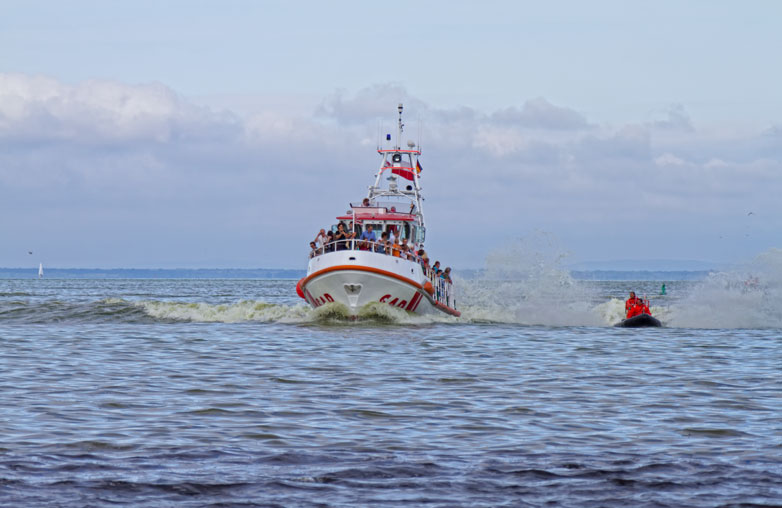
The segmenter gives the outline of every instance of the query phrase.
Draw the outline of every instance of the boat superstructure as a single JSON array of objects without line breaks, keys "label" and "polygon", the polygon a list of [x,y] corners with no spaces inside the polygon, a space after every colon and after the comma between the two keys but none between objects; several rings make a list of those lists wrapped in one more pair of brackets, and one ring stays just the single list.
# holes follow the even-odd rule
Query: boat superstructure
[{"label": "boat superstructure", "polygon": [[403,105],[399,104],[396,140],[392,142],[390,134],[386,135],[385,146],[379,145],[377,150],[382,160],[366,197],[360,202],[350,204],[350,209],[336,218],[339,222],[332,226],[328,236],[321,234],[311,246],[307,275],[297,283],[297,293],[315,308],[334,301],[345,305],[350,315],[357,316],[360,309],[373,302],[379,302],[415,313],[440,311],[458,317],[449,269],[444,274],[439,266],[432,265],[424,247],[426,231],[420,182],[421,165],[418,159],[421,154],[420,147],[410,140],[403,149],[400,142],[404,131],[402,119]]}]

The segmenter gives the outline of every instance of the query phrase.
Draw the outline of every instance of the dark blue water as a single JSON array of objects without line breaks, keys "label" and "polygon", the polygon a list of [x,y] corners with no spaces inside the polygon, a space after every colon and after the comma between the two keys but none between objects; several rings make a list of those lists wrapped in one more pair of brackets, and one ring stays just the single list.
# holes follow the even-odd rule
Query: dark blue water
[{"label": "dark blue water", "polygon": [[[631,330],[610,327],[628,287],[654,295],[658,283],[587,282],[563,287],[540,284],[533,292],[528,285],[462,284],[463,318],[417,318],[381,307],[360,321],[345,320],[337,310],[310,311],[295,295],[295,281],[231,280],[0,280],[0,506],[644,506],[779,506],[782,499],[782,332],[773,308],[748,327],[746,313],[727,311],[756,301],[756,294],[743,288],[669,284],[669,296],[653,298],[653,308],[668,328]],[[723,289],[735,297],[724,310],[715,304],[709,324],[734,315],[739,326],[687,324],[688,312],[704,295],[718,302]]]}]

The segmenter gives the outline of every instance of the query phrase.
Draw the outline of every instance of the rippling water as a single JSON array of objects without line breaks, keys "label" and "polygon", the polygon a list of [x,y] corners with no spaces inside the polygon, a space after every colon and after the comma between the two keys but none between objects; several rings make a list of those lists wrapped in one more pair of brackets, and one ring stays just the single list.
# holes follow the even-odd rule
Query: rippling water
[{"label": "rippling water", "polygon": [[[338,309],[310,310],[295,296],[295,281],[189,280],[43,280],[0,280],[0,505],[11,506],[234,506],[398,506],[778,506],[782,501],[782,330],[773,309],[752,326],[731,327],[717,322],[727,311],[683,328],[696,286],[691,283],[668,283],[669,296],[654,298],[652,307],[668,326],[662,329],[613,329],[628,287],[655,295],[658,283],[566,283],[561,290],[462,283],[462,319],[412,317],[389,307],[371,308],[361,321],[344,320]],[[730,308],[757,297],[740,291]]]}]

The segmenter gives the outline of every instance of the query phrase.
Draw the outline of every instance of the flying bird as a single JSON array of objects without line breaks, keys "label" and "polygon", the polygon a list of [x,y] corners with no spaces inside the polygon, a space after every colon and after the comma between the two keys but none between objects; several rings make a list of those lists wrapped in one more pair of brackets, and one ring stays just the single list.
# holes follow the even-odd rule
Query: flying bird
[{"label": "flying bird", "polygon": [[750,215],[754,215],[754,212],[750,211],[747,215],[749,216]]},{"label": "flying bird", "polygon": [[28,254],[31,255],[33,254],[33,251],[28,251]]}]

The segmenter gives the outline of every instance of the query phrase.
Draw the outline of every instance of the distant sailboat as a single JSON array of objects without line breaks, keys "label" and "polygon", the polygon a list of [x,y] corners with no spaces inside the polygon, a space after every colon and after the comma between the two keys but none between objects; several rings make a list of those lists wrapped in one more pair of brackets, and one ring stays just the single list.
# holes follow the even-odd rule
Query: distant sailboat
[{"label": "distant sailboat", "polygon": [[41,278],[43,278],[43,273],[44,275],[42,263],[39,263],[38,276],[39,280]]}]

